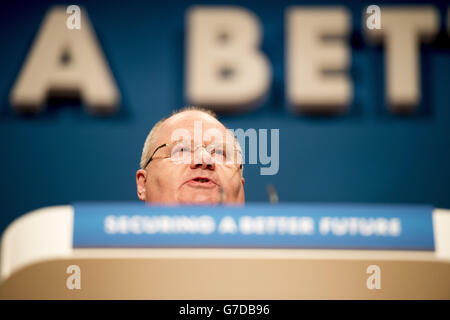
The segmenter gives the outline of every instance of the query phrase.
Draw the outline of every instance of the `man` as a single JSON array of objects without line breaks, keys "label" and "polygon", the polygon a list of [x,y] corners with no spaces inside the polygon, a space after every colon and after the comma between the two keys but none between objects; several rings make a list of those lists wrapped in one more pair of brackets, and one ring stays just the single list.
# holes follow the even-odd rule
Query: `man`
[{"label": "man", "polygon": [[143,150],[139,169],[136,173],[137,192],[139,199],[148,203],[161,204],[217,204],[222,203],[241,204],[245,202],[243,171],[242,162],[242,153],[238,142],[222,123],[218,121],[214,113],[204,109],[190,107],[177,112],[171,116],[158,122],[152,129],[146,139]]}]

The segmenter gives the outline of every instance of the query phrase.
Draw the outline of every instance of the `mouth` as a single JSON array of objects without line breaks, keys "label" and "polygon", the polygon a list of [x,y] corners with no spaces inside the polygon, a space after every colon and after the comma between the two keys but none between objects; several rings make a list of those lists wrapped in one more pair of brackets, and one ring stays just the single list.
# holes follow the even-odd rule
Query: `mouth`
[{"label": "mouth", "polygon": [[217,186],[217,185],[213,179],[207,177],[203,177],[199,176],[191,179],[186,182],[189,185],[195,187],[207,188],[211,188]]}]

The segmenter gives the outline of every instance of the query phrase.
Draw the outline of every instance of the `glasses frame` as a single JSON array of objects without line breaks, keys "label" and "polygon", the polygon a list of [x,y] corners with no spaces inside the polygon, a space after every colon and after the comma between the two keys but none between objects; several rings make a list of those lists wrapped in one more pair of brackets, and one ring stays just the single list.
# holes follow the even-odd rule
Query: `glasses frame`
[{"label": "glasses frame", "polygon": [[159,146],[156,148],[151,156],[144,167],[144,169],[146,168],[153,159],[154,156],[157,151],[163,147],[165,147],[169,145],[170,144],[166,143],[164,144],[163,144]]},{"label": "glasses frame", "polygon": [[[149,164],[153,159],[154,156],[158,150],[164,147],[169,146],[169,143],[164,143],[166,144],[163,144],[157,147],[154,151],[144,167],[145,170]],[[243,166],[242,162],[239,167],[241,170]],[[236,152],[237,150],[240,154],[240,150],[236,149]]]}]

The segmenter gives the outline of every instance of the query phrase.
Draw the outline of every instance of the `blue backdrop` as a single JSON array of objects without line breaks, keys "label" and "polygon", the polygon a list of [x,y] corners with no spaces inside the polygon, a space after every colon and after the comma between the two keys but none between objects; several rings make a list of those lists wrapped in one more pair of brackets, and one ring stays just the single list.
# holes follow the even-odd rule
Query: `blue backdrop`
[{"label": "blue backdrop", "polygon": [[[0,149],[2,153],[1,177],[0,232],[15,218],[26,212],[40,207],[80,201],[123,201],[136,199],[135,174],[146,135],[156,121],[186,104],[183,98],[184,14],[192,3],[177,1],[109,1],[78,1],[74,3],[58,3],[64,5],[77,4],[85,7],[120,90],[123,99],[120,112],[112,117],[92,117],[82,109],[77,101],[54,103],[42,114],[26,117],[14,114],[9,104],[8,95],[47,10],[55,2],[47,1],[10,1],[3,3],[0,12],[1,73],[0,78]],[[429,203],[437,207],[450,207],[450,41],[444,26],[448,2],[433,2],[440,12],[441,30],[437,41],[421,47],[422,99],[418,112],[410,116],[394,116],[388,112],[384,96],[384,49],[367,44],[361,35],[362,11],[370,2],[335,1],[319,2],[324,5],[340,4],[348,8],[352,15],[353,31],[351,36],[352,56],[351,76],[354,82],[354,102],[348,114],[332,117],[315,117],[291,114],[285,98],[284,48],[285,44],[285,10],[289,5],[316,4],[317,2],[291,1],[258,1],[221,2],[216,4],[238,4],[253,11],[261,21],[264,35],[262,49],[272,64],[273,80],[269,98],[261,108],[248,113],[220,118],[229,128],[280,128],[280,170],[276,176],[259,176],[259,165],[247,165],[245,171],[247,200],[253,202],[267,202],[266,186],[270,183],[276,187],[281,202]],[[214,4],[214,1],[196,1],[195,4]],[[409,0],[403,4],[420,3]]]}]

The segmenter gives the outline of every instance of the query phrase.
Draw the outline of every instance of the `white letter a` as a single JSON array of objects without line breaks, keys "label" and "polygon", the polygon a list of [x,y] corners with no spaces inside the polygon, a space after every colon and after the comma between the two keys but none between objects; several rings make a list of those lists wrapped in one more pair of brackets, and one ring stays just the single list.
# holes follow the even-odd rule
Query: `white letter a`
[{"label": "white letter a", "polygon": [[81,289],[81,271],[79,266],[75,265],[69,265],[66,271],[67,274],[72,274],[67,278],[66,283],[66,287],[70,290],[77,289]]}]

